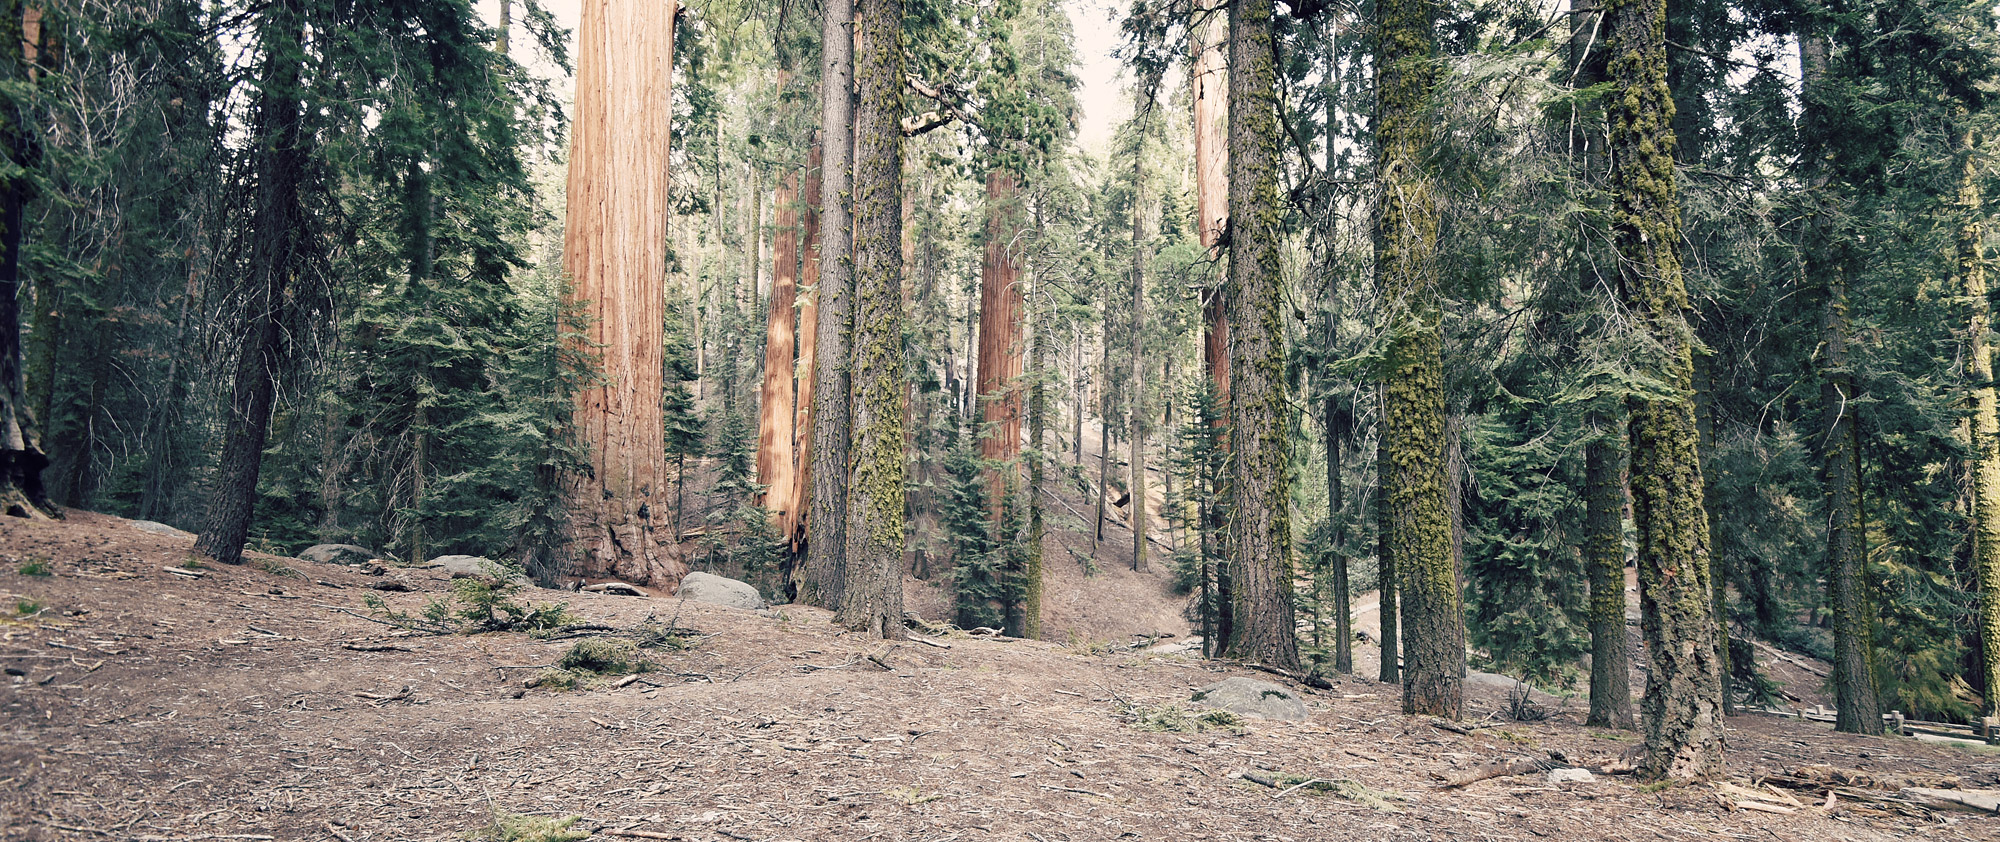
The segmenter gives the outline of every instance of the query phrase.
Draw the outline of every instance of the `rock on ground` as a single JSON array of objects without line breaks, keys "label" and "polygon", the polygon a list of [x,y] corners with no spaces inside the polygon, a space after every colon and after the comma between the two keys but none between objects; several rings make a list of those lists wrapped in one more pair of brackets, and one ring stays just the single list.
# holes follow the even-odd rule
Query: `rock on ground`
[{"label": "rock on ground", "polygon": [[381,558],[381,556],[368,548],[350,544],[321,544],[310,547],[298,554],[298,558],[305,561],[320,563],[361,566]]},{"label": "rock on ground", "polygon": [[165,536],[185,538],[195,538],[194,534],[176,528],[163,523],[143,520],[129,522],[133,528],[146,532]]},{"label": "rock on ground", "polygon": [[1309,718],[1309,711],[1296,691],[1270,682],[1240,677],[1232,677],[1197,690],[1191,698],[1192,702],[1202,706],[1226,710],[1248,718],[1271,720],[1303,720]]},{"label": "rock on ground", "polygon": [[464,555],[447,555],[434,558],[421,567],[440,570],[448,574],[453,578],[486,578],[527,583],[526,577],[502,564],[483,557]]},{"label": "rock on ground", "polygon": [[765,608],[766,602],[754,587],[744,582],[696,570],[684,577],[676,594],[679,598],[749,610]]}]

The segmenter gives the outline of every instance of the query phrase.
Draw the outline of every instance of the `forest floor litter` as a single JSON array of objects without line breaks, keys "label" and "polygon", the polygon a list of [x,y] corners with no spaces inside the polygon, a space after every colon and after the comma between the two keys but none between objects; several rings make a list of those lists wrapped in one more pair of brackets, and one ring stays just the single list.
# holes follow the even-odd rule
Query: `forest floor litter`
[{"label": "forest floor litter", "polygon": [[[1400,715],[1398,689],[1358,677],[1336,677],[1318,687],[1171,649],[1172,639],[1032,641],[956,632],[891,643],[837,630],[826,611],[788,605],[753,611],[671,599],[527,589],[514,598],[534,604],[567,602],[575,622],[554,633],[423,634],[384,623],[363,594],[411,616],[454,587],[446,573],[409,567],[392,571],[410,591],[382,592],[366,570],[255,554],[241,567],[189,569],[190,537],[146,531],[118,518],[78,512],[63,522],[0,521],[0,837],[9,840],[461,840],[497,827],[539,827],[552,838],[711,840],[1369,840],[1996,839],[2000,750],[1836,733],[1811,719],[1747,715],[1730,718],[1727,782],[1651,786],[1626,775],[1638,735],[1582,727],[1580,702],[1560,703],[1541,721],[1512,722],[1504,689],[1469,683],[1465,723]],[[1196,689],[1236,675],[1292,688],[1311,713],[1298,722],[1204,718],[1189,699]],[[543,687],[557,667],[572,672],[574,690]],[[673,628],[670,646],[632,629]]]}]

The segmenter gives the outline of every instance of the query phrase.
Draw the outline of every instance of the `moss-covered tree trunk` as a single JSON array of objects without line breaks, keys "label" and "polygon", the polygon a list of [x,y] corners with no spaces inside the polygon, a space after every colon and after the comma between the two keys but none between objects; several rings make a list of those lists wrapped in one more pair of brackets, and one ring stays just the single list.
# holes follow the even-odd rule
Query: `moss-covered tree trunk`
[{"label": "moss-covered tree trunk", "polygon": [[[1352,648],[1353,637],[1349,563],[1346,553],[1347,523],[1344,515],[1346,496],[1344,476],[1347,449],[1352,437],[1353,416],[1340,395],[1329,395],[1324,402],[1324,416],[1327,435],[1328,512],[1335,525],[1332,538],[1333,544],[1328,574],[1331,584],[1334,631],[1334,670],[1347,676],[1353,673]],[[1329,317],[1329,329],[1334,320]]]},{"label": "moss-covered tree trunk", "polygon": [[1957,210],[1961,215],[1956,236],[1956,268],[1969,317],[1966,327],[1964,353],[1969,402],[1972,463],[1970,469],[1973,566],[1981,597],[1977,631],[1984,682],[1981,716],[2000,716],[2000,399],[1996,399],[1991,349],[1985,341],[1993,323],[1984,269],[1982,212],[1975,135],[1967,130],[1960,152]]},{"label": "moss-covered tree trunk", "polygon": [[[1042,485],[1045,479],[1046,440],[1049,408],[1047,367],[1049,350],[1047,313],[1036,308],[1041,277],[1039,271],[1031,269],[1032,286],[1027,297],[1027,313],[1030,348],[1027,375],[1027,408],[1029,435],[1026,454],[1028,478],[1025,493],[1028,515],[1028,532],[1022,567],[1016,574],[1018,598],[1011,602],[1006,620],[1008,634],[1024,638],[1036,638],[1040,636],[1043,594],[1043,546],[1045,527],[1041,498]],[[1039,236],[1044,227],[1040,207],[1036,211],[1035,226]]]},{"label": "moss-covered tree trunk", "polygon": [[902,196],[902,91],[904,86],[901,0],[863,0],[855,68],[858,99],[855,111],[854,212],[854,283],[851,370],[851,470],[847,478],[846,584],[837,619],[843,626],[882,638],[902,637],[902,581],[905,517]]},{"label": "moss-covered tree trunk", "polygon": [[1635,725],[1629,682],[1629,651],[1626,635],[1624,520],[1627,499],[1624,419],[1594,413],[1589,421],[1595,436],[1586,446],[1585,531],[1583,553],[1589,591],[1588,617],[1592,656],[1587,726],[1631,730]]},{"label": "moss-covered tree trunk", "polygon": [[[1438,212],[1426,160],[1432,137],[1430,98],[1435,79],[1434,5],[1426,0],[1381,0],[1377,5],[1378,29],[1376,76],[1379,193],[1374,237],[1378,285],[1390,303],[1391,332],[1383,370],[1383,424],[1379,449],[1384,563],[1400,586],[1404,712],[1458,718],[1463,711],[1464,627],[1453,552],[1445,469],[1446,442],[1439,273],[1436,263]],[[1391,610],[1385,587],[1384,616]]]},{"label": "moss-covered tree trunk", "polygon": [[277,379],[291,366],[293,356],[286,342],[286,328],[296,312],[288,290],[307,253],[307,224],[300,196],[312,138],[305,128],[302,67],[305,20],[298,0],[280,0],[268,9],[258,35],[263,54],[259,76],[257,113],[252,131],[256,174],[248,241],[241,336],[214,495],[195,549],[200,556],[225,564],[239,564],[253,515],[262,457],[276,396]]},{"label": "moss-covered tree trunk", "polygon": [[853,285],[852,234],[849,191],[853,160],[853,74],[854,13],[852,0],[824,0],[822,26],[822,177],[819,197],[820,233],[813,370],[810,481],[804,564],[797,583],[798,599],[808,604],[837,609],[843,604],[845,573],[847,479],[850,447],[850,400],[849,337]]},{"label": "moss-covered tree trunk", "polygon": [[1286,399],[1281,243],[1285,202],[1277,186],[1280,136],[1271,4],[1258,0],[1231,0],[1229,50],[1229,236],[1228,323],[1230,339],[1230,516],[1225,551],[1232,574],[1234,629],[1228,651],[1240,657],[1291,670],[1299,665],[1294,619],[1289,470],[1291,410]]},{"label": "moss-covered tree trunk", "polygon": [[1608,105],[1614,242],[1619,252],[1623,301],[1656,352],[1641,365],[1672,394],[1634,401],[1630,421],[1630,484],[1638,537],[1642,624],[1651,670],[1642,708],[1646,750],[1640,771],[1651,778],[1702,779],[1721,771],[1723,734],[1706,517],[1692,397],[1692,335],[1685,314],[1688,304],[1678,251],[1682,232],[1673,164],[1672,99],[1666,82],[1665,0],[1610,0],[1605,4],[1610,46],[1609,75],[1615,87]]}]

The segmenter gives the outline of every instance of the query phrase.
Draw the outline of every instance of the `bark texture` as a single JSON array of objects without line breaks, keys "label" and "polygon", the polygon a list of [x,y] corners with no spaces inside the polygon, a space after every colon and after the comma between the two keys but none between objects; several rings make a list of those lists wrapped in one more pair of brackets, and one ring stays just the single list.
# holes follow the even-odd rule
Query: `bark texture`
[{"label": "bark texture", "polygon": [[1146,232],[1144,154],[1134,155],[1134,192],[1131,219],[1132,252],[1131,261],[1132,307],[1130,318],[1130,350],[1128,415],[1130,480],[1130,521],[1133,543],[1133,570],[1142,572],[1148,570],[1147,535],[1147,483],[1144,441],[1150,426],[1144,390],[1146,364],[1144,346]]},{"label": "bark texture", "polygon": [[239,564],[254,509],[262,456],[276,396],[277,380],[293,360],[285,330],[294,313],[289,292],[308,250],[308,228],[301,193],[312,140],[305,128],[301,63],[304,39],[304,17],[298,0],[280,0],[267,10],[259,40],[265,46],[259,76],[254,159],[256,187],[248,237],[250,253],[243,288],[242,342],[236,365],[214,499],[195,548],[197,554],[223,564]]},{"label": "bark texture", "polygon": [[844,593],[837,619],[843,626],[881,638],[902,638],[902,582],[905,516],[902,195],[902,91],[904,86],[901,0],[863,0],[855,70],[859,99],[854,118],[854,301],[851,367],[852,468],[848,487]]},{"label": "bark texture", "polygon": [[801,602],[836,609],[842,606],[845,576],[847,482],[850,445],[850,378],[848,352],[853,283],[852,234],[849,190],[854,159],[853,110],[853,0],[823,0],[822,109],[819,281],[815,296],[816,320],[812,373],[810,490],[805,563],[797,590]]},{"label": "bark texture", "polygon": [[676,585],[687,568],[665,552],[654,536],[666,506],[662,411],[662,355],[668,204],[668,157],[674,4],[633,0],[585,0],[578,31],[577,90],[569,167],[564,261],[574,283],[570,295],[590,317],[585,342],[599,356],[605,383],[578,394],[575,424],[590,453],[590,472],[576,479],[569,524],[580,551],[578,573],[657,585]]},{"label": "bark texture", "polygon": [[770,513],[779,536],[790,536],[797,516],[793,428],[795,418],[794,389],[796,294],[798,255],[798,173],[790,172],[781,177],[774,201],[773,259],[771,293],[768,299],[767,331],[759,416],[759,432],[756,465],[758,484],[765,486],[762,504]]},{"label": "bark texture", "polygon": [[1234,593],[1234,631],[1228,650],[1238,656],[1288,670],[1299,666],[1295,628],[1289,487],[1290,409],[1287,404],[1280,244],[1284,203],[1277,184],[1280,128],[1277,121],[1277,89],[1271,4],[1256,0],[1230,0],[1229,189],[1229,314],[1231,395],[1228,406],[1231,434],[1231,512],[1226,548]]},{"label": "bark texture", "polygon": [[1707,530],[1693,401],[1692,334],[1684,314],[1688,304],[1677,246],[1681,237],[1671,124],[1674,108],[1666,77],[1665,0],[1611,0],[1605,4],[1610,47],[1609,74],[1616,88],[1608,103],[1614,242],[1619,252],[1622,296],[1656,352],[1644,363],[1656,379],[1674,391],[1672,396],[1634,401],[1630,423],[1631,492],[1638,535],[1642,625],[1651,671],[1641,709],[1646,748],[1640,771],[1648,777],[1695,780],[1721,773],[1723,734]]},{"label": "bark texture", "polygon": [[1458,718],[1463,713],[1464,631],[1446,483],[1446,441],[1439,272],[1436,263],[1438,212],[1426,161],[1432,137],[1429,101],[1435,78],[1434,6],[1426,0],[1382,0],[1377,6],[1379,29],[1376,63],[1377,130],[1380,189],[1374,235],[1378,284],[1390,299],[1392,326],[1385,362],[1379,472],[1383,497],[1383,550],[1398,582],[1401,622],[1404,712]]}]

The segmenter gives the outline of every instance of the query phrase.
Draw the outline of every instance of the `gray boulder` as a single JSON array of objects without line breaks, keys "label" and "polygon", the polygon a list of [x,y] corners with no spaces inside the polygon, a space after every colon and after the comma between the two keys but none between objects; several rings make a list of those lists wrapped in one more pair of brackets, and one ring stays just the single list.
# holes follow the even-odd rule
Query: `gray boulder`
[{"label": "gray boulder", "polygon": [[364,566],[382,557],[367,548],[350,544],[320,544],[308,548],[299,554],[297,558],[308,562],[343,565]]},{"label": "gray boulder", "polygon": [[742,581],[697,571],[688,574],[684,577],[676,594],[679,598],[749,610],[756,610],[766,607],[764,599],[754,587]]},{"label": "gray boulder", "polygon": [[447,573],[453,578],[476,578],[523,583],[527,581],[524,575],[502,564],[483,557],[464,555],[447,555],[434,558],[421,567]]},{"label": "gray boulder", "polygon": [[141,520],[129,522],[131,526],[138,530],[159,535],[181,538],[195,538],[194,534],[176,528],[165,524],[152,521]]},{"label": "gray boulder", "polygon": [[1309,711],[1296,691],[1270,682],[1238,677],[1232,677],[1197,690],[1190,699],[1196,705],[1230,711],[1246,718],[1272,720],[1303,720],[1309,718]]}]

